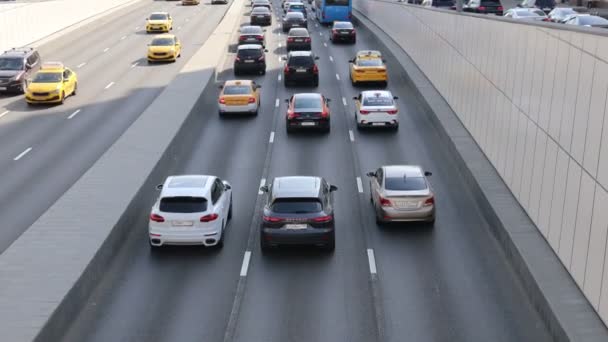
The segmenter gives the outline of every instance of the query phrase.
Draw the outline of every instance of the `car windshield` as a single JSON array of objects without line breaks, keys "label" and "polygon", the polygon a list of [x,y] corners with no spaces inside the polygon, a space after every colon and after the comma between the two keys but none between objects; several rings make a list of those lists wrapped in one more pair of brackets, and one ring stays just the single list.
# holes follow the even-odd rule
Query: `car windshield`
[{"label": "car windshield", "polygon": [[247,26],[240,29],[241,34],[262,34],[263,32],[263,30],[258,26]]},{"label": "car windshield", "polygon": [[23,68],[23,59],[19,58],[0,58],[0,70],[22,70]]},{"label": "car windshield", "polygon": [[427,188],[426,180],[422,177],[387,177],[385,180],[385,190],[404,191],[415,191],[428,189]]},{"label": "car windshield", "polygon": [[52,72],[54,73],[48,72],[42,72],[44,73],[39,73],[32,79],[32,83],[54,83],[61,82],[62,80],[62,73],[60,72]]},{"label": "car windshield", "polygon": [[318,109],[320,110],[322,106],[321,101],[321,97],[319,96],[296,96],[295,99],[294,103],[294,107],[296,110],[301,109]]},{"label": "car windshield", "polygon": [[240,49],[237,54],[239,57],[244,58],[257,58],[261,56],[262,54],[261,50],[259,49]]},{"label": "car windshield", "polygon": [[335,22],[333,28],[336,29],[352,29],[353,27],[353,25],[351,23],[347,22]]},{"label": "car windshield", "polygon": [[563,17],[577,13],[577,12],[572,9],[568,8],[564,8],[566,9],[560,9],[556,10],[553,15],[556,16]]},{"label": "car windshield", "polygon": [[304,5],[300,4],[293,4],[289,6],[289,11],[293,11],[295,10],[300,11],[304,10]]},{"label": "car windshield", "polygon": [[267,14],[271,11],[266,7],[255,7],[252,11],[251,13],[254,14],[258,15],[263,14]]},{"label": "car windshield", "polygon": [[163,14],[153,14],[150,16],[150,20],[165,20],[167,19],[167,15]]},{"label": "car windshield", "polygon": [[291,29],[288,34],[288,36],[294,37],[292,36],[301,37],[308,37],[309,35],[308,31],[305,29]]},{"label": "car windshield", "polygon": [[302,13],[300,12],[288,12],[285,17],[288,20],[293,20],[304,19],[304,17]]},{"label": "car windshield", "polygon": [[325,5],[328,6],[348,6],[350,0],[325,0]]},{"label": "car windshield", "polygon": [[288,213],[297,214],[316,213],[322,211],[322,206],[318,199],[314,198],[278,198],[280,199],[275,199],[271,207],[271,210],[276,213]]},{"label": "car windshield", "polygon": [[608,20],[605,19],[601,17],[595,16],[581,16],[577,19],[579,19],[579,25],[608,25]]},{"label": "car windshield", "polygon": [[165,197],[160,200],[159,210],[163,212],[174,213],[192,213],[203,212],[207,210],[207,199],[200,197]]},{"label": "car windshield", "polygon": [[151,45],[154,46],[170,46],[174,45],[174,41],[173,38],[156,38],[152,40]]},{"label": "car windshield", "polygon": [[357,65],[360,66],[367,67],[371,67],[382,66],[382,60],[378,59],[358,59],[358,61]]},{"label": "car windshield", "polygon": [[309,56],[291,56],[288,62],[288,65],[291,66],[308,67],[312,67],[314,63],[313,57]]},{"label": "car windshield", "polygon": [[364,98],[363,102],[363,106],[393,106],[393,100],[391,97],[387,96],[372,96]]},{"label": "car windshield", "polygon": [[251,88],[250,86],[242,85],[230,85],[232,86],[228,86],[224,87],[224,95],[243,95],[250,94],[251,92]]}]

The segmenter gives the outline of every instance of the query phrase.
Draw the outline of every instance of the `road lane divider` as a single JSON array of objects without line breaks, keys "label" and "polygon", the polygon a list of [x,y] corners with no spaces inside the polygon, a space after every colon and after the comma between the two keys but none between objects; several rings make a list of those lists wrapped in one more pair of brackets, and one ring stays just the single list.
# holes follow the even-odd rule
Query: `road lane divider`
[{"label": "road lane divider", "polygon": [[10,113],[11,112],[7,110],[1,113],[0,114],[0,118],[1,118]]},{"label": "road lane divider", "polygon": [[363,193],[363,189],[362,180],[360,177],[356,177],[357,187],[359,193]]},{"label": "road lane divider", "polygon": [[103,50],[103,53],[106,53],[108,50],[109,52],[109,49],[111,48],[107,47]]},{"label": "road lane divider", "polygon": [[331,62],[335,61],[334,60],[332,56],[329,56],[330,63]]},{"label": "road lane divider", "polygon": [[116,82],[111,81],[113,82],[111,82],[107,85],[106,85],[104,89],[108,89],[112,87],[115,83]]},{"label": "road lane divider", "polygon": [[[260,182],[259,188],[261,188],[262,187],[266,184],[266,179],[264,178],[262,178]],[[262,195],[264,193],[259,189],[258,188],[258,195]]]},{"label": "road lane divider", "polygon": [[83,67],[88,63],[84,62],[82,63],[81,63],[78,65],[77,66],[78,69]]},{"label": "road lane divider", "polygon": [[246,277],[247,275],[248,270],[251,256],[251,251],[246,251],[244,255],[242,265],[240,271],[240,276],[242,277]]},{"label": "road lane divider", "polygon": [[354,140],[354,134],[352,130],[349,130],[349,137],[351,142],[354,142],[355,138]]},{"label": "road lane divider", "polygon": [[275,100],[275,107],[279,107],[280,101],[278,98]]},{"label": "road lane divider", "polygon": [[369,266],[370,274],[374,277],[377,273],[376,263],[375,259],[374,250],[372,249],[367,249],[367,254]]},{"label": "road lane divider", "polygon": [[67,117],[67,119],[71,119],[75,117],[79,112],[80,114],[81,109],[77,109],[79,110],[74,111],[72,114]]},{"label": "road lane divider", "polygon": [[269,142],[269,143],[273,143],[274,141],[275,133],[274,131],[270,133]]},{"label": "road lane divider", "polygon": [[32,150],[32,147],[30,147],[28,148],[22,152],[17,156],[14,159],[14,161],[17,161],[21,159],[22,158]]}]

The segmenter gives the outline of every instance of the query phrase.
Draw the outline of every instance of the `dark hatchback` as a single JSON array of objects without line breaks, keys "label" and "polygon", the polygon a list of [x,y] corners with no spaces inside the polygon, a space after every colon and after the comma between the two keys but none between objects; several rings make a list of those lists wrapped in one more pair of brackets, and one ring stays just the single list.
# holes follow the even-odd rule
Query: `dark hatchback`
[{"label": "dark hatchback", "polygon": [[340,42],[345,42],[356,43],[356,30],[351,22],[338,21],[334,21],[331,31],[330,39],[333,43]]},{"label": "dark hatchback", "polygon": [[307,28],[307,20],[302,13],[298,12],[290,12],[285,15],[282,22],[282,31],[284,32],[288,32],[291,28],[298,27],[303,28]]},{"label": "dark hatchback", "polygon": [[41,60],[38,52],[32,48],[14,48],[1,54],[0,55],[0,93],[5,92],[9,92],[22,93],[26,91],[28,78],[32,77],[40,68]]},{"label": "dark hatchback", "polygon": [[318,93],[301,93],[293,95],[290,99],[285,100],[288,104],[286,116],[286,129],[288,133],[294,132],[295,129],[320,129],[325,132],[330,132],[330,114],[329,105],[330,99],[327,99],[322,95]]},{"label": "dark hatchback", "polygon": [[266,202],[264,207],[260,232],[261,236],[260,241],[262,251],[266,252],[272,247],[283,245],[314,245],[323,247],[326,251],[333,251],[335,247],[335,225],[333,205],[333,192],[337,190],[336,186],[330,184],[324,179],[320,177],[300,176],[275,178],[271,185],[264,186],[259,189],[267,194]]},{"label": "dark hatchback", "polygon": [[312,43],[312,39],[307,29],[305,28],[291,28],[287,36],[286,49],[288,51],[296,50],[299,51],[310,51],[312,47],[311,48]]},{"label": "dark hatchback", "polygon": [[284,85],[288,86],[291,84],[300,82],[311,83],[316,87],[319,85],[319,70],[315,61],[319,59],[310,51],[293,51],[288,53],[288,57],[284,57],[287,62],[284,69]]},{"label": "dark hatchback", "polygon": [[261,45],[255,44],[248,44],[244,45],[241,45],[238,47],[236,56],[234,62],[234,66],[233,66],[235,75],[238,75],[244,72],[256,72],[263,75],[266,71],[266,67],[265,52],[268,52]]},{"label": "dark hatchback", "polygon": [[463,5],[463,11],[465,12],[485,14],[494,14],[499,16],[503,16],[503,6],[499,0],[470,0],[465,2]]},{"label": "dark hatchback", "polygon": [[271,10],[265,7],[256,7],[251,11],[250,16],[250,24],[253,25],[271,25],[272,23],[272,15]]}]

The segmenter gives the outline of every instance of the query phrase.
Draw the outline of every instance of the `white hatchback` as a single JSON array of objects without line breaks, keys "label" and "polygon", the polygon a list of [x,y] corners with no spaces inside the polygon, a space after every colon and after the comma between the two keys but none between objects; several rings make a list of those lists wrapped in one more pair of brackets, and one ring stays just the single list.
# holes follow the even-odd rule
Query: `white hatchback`
[{"label": "white hatchback", "polygon": [[355,118],[358,128],[371,127],[389,127],[397,130],[399,125],[398,108],[395,101],[399,98],[392,95],[391,91],[381,90],[372,90],[370,91],[364,91],[357,96],[353,98],[355,101]]},{"label": "white hatchback", "polygon": [[164,183],[157,186],[161,192],[156,202],[152,208],[149,220],[149,238],[150,246],[154,248],[166,245],[198,245],[222,247],[224,242],[224,230],[232,215],[232,192],[230,184],[214,176],[202,175],[181,175],[168,177]]}]

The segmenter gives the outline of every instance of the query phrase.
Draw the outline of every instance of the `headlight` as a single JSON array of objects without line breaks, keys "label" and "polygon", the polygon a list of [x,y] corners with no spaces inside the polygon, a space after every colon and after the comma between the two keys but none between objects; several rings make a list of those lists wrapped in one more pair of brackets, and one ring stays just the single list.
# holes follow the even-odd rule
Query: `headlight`
[{"label": "headlight", "polygon": [[49,94],[59,94],[61,90],[62,89],[58,88],[49,92],[51,93]]},{"label": "headlight", "polygon": [[174,53],[176,51],[175,48],[171,48],[169,51],[170,53]]}]

